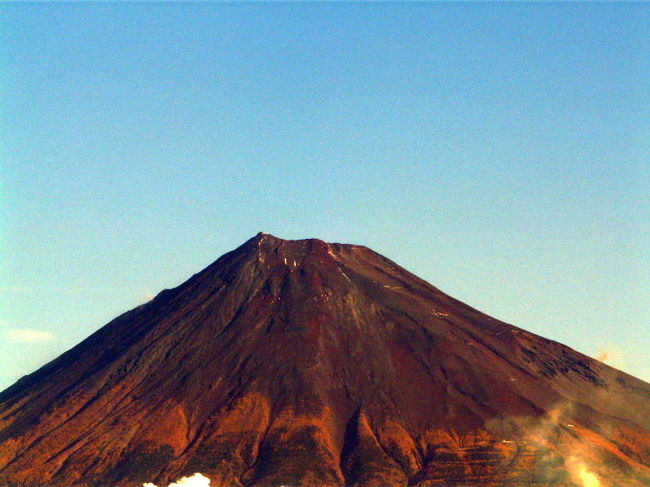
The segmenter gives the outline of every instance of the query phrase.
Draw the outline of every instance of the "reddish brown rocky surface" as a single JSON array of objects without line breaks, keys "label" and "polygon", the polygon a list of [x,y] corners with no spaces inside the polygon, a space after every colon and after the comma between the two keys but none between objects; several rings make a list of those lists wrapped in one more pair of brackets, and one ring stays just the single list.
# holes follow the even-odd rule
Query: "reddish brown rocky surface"
[{"label": "reddish brown rocky surface", "polygon": [[177,288],[161,292],[155,299],[118,317],[76,347],[0,394],[0,486],[136,486],[147,480],[161,484],[198,471],[211,478],[213,486],[352,486],[367,487],[467,485],[630,486],[650,485],[650,385],[552,341],[495,320],[450,297],[368,248],[312,240],[286,241],[260,233]]}]

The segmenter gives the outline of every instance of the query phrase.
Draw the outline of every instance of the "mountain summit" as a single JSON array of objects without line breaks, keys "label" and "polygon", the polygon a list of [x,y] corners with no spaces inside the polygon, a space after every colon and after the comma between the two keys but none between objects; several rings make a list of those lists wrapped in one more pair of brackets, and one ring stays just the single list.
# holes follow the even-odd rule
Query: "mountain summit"
[{"label": "mountain summit", "polygon": [[498,321],[454,299],[367,247],[323,242],[315,239],[288,241],[261,232],[173,290],[164,290],[151,301],[121,315],[69,351],[0,394],[0,486],[136,487],[149,480],[161,485],[198,471],[211,479],[212,487],[291,487],[524,486],[638,486],[650,484],[650,385],[560,344]]}]

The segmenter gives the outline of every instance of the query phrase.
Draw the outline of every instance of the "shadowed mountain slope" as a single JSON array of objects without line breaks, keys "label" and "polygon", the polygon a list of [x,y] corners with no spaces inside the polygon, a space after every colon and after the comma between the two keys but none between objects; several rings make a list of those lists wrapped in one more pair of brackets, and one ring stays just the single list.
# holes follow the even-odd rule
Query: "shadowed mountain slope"
[{"label": "shadowed mountain slope", "polygon": [[210,478],[213,487],[346,486],[370,487],[462,485],[637,486],[650,484],[650,385],[566,347],[492,318],[452,298],[366,247],[309,240],[285,241],[262,232],[174,289],[163,291],[151,301],[116,318],[80,344],[0,394],[0,486],[107,486],[136,487],[149,480],[162,484],[199,471]]}]

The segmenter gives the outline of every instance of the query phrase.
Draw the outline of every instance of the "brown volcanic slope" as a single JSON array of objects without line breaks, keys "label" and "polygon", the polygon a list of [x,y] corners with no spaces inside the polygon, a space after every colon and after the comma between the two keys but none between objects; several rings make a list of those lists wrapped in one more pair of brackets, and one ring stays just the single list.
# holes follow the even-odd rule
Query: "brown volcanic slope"
[{"label": "brown volcanic slope", "polygon": [[154,300],[120,316],[68,352],[0,394],[0,486],[135,486],[151,480],[161,484],[198,471],[212,479],[212,486],[358,486],[371,487],[455,485],[637,486],[650,484],[650,385],[558,344],[489,317],[448,296],[368,248],[312,240],[286,241],[261,233],[175,289],[162,291]]}]

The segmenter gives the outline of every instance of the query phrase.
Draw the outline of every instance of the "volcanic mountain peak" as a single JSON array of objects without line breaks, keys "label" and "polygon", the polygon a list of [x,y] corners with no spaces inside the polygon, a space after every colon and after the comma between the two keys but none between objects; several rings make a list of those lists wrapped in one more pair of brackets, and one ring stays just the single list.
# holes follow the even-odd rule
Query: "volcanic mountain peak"
[{"label": "volcanic mountain peak", "polygon": [[[398,269],[398,266],[366,247],[348,244],[330,243],[314,238],[295,240],[284,240],[264,232],[260,232],[235,250],[223,256],[196,276],[206,275],[215,278],[224,277],[224,272],[237,280],[244,279],[261,283],[270,279],[276,284],[279,279],[286,284],[291,282],[294,288],[309,284],[313,290],[320,285],[328,289],[333,285],[347,283],[348,287],[353,284],[346,270],[363,274],[368,272],[375,273],[382,268]],[[298,272],[298,276],[290,275]],[[218,275],[212,275],[215,270]]]},{"label": "volcanic mountain peak", "polygon": [[327,243],[317,239],[285,240],[261,232],[173,290],[165,290],[150,302],[118,317],[74,348],[0,394],[0,485],[70,487],[137,486],[148,480],[160,485],[199,471],[211,479],[213,487],[321,486],[394,487],[447,485],[570,486],[586,484],[581,479],[605,480],[609,486],[641,486],[650,481],[650,385],[563,346],[492,318],[450,297],[376,252],[361,246]]},{"label": "volcanic mountain peak", "polygon": [[370,250],[365,247],[350,244],[328,243],[322,240],[315,238],[311,238],[292,240],[285,240],[265,232],[260,232],[244,243],[242,247],[247,247],[254,246],[267,252],[271,251],[277,254],[289,255],[295,257],[304,257],[309,254],[320,253],[325,253],[329,255],[333,258],[336,258],[335,252],[345,248],[348,252],[361,249]]}]

